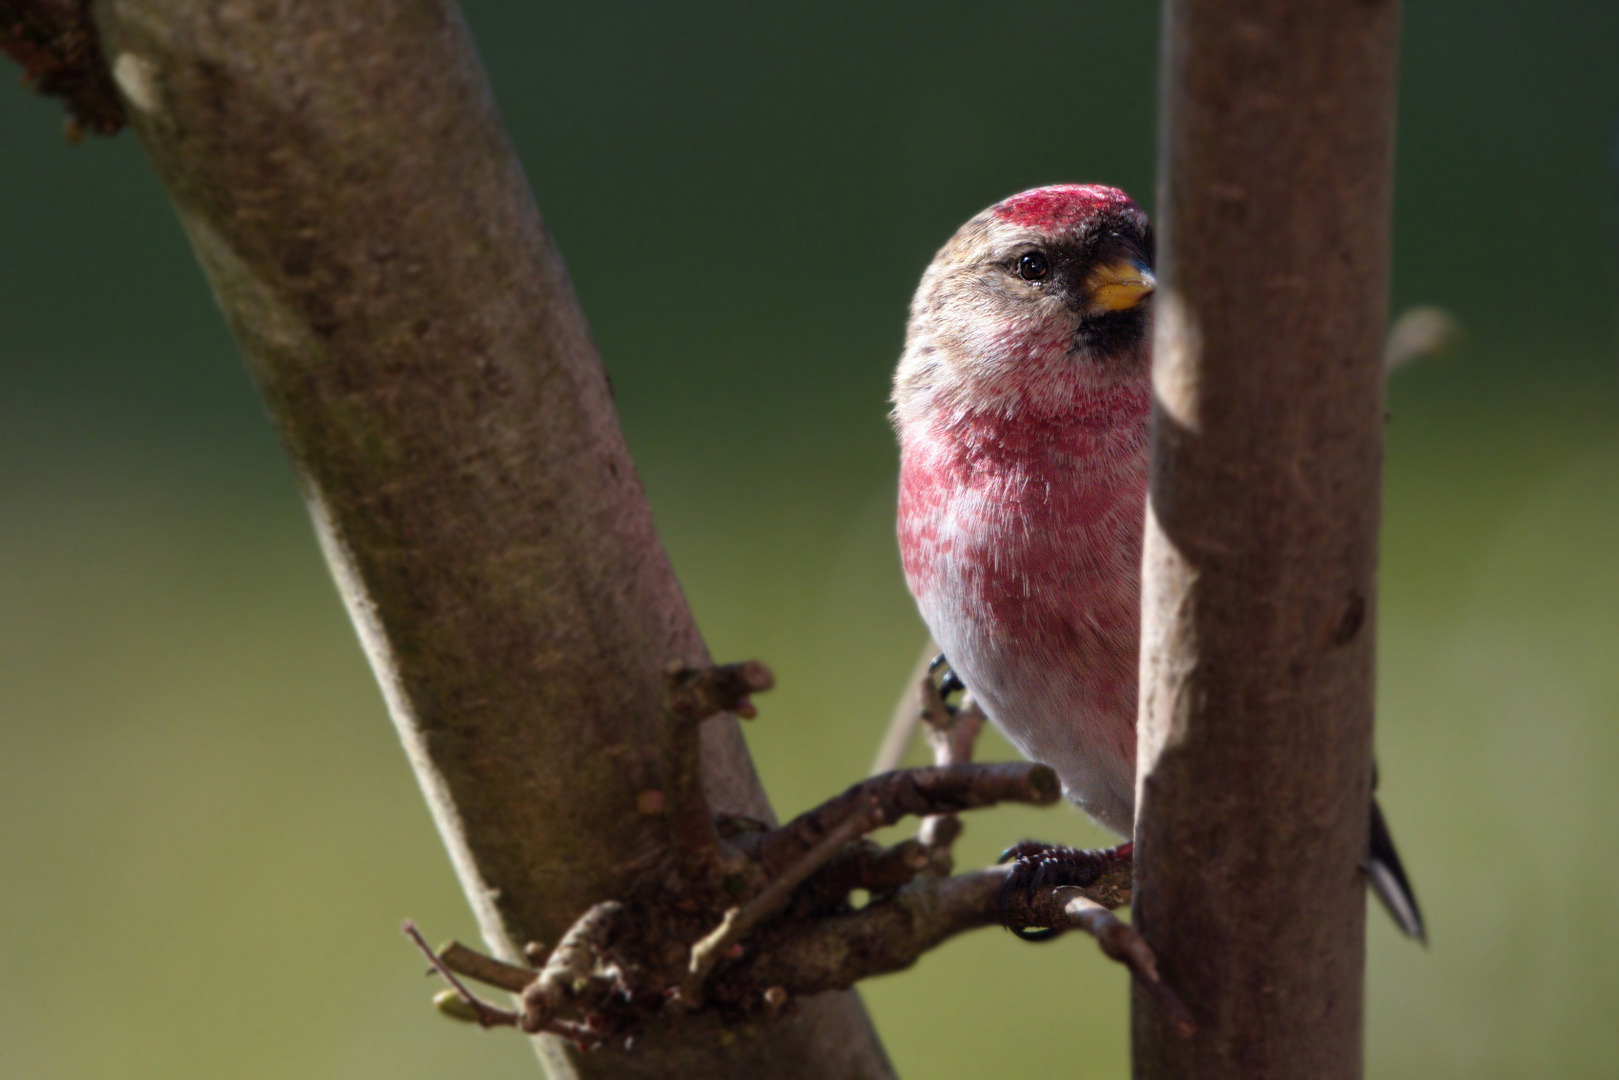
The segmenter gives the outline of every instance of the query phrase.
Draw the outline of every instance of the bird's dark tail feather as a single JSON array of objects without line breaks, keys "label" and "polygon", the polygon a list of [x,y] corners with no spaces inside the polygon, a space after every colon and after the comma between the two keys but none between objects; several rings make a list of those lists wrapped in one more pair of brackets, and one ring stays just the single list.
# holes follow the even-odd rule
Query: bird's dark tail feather
[{"label": "bird's dark tail feather", "polygon": [[1363,867],[1372,889],[1401,930],[1408,936],[1427,945],[1425,925],[1413,891],[1391,837],[1384,815],[1374,797],[1371,804],[1370,843],[1368,857]]}]

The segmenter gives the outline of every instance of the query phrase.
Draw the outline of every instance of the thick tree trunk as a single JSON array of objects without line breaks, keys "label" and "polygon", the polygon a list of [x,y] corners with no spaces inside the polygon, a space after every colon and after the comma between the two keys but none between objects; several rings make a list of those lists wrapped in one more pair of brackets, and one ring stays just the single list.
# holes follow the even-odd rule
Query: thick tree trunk
[{"label": "thick tree trunk", "polygon": [[1360,868],[1368,844],[1385,321],[1398,7],[1392,0],[1168,0],[1164,42],[1160,293],[1155,347],[1153,471],[1146,547],[1135,920],[1200,1026],[1193,1039],[1178,1039],[1139,985],[1133,995],[1135,1075],[1140,1078],[1347,1078],[1361,1075],[1365,887]]},{"label": "thick tree trunk", "polygon": [[[492,949],[512,960],[525,940],[553,943],[591,903],[620,895],[670,856],[663,822],[637,813],[636,793],[660,785],[659,674],[670,659],[703,664],[707,653],[659,543],[586,324],[506,139],[460,17],[449,0],[241,0],[96,0],[102,45],[129,118],[167,186],[295,464],[329,559],[457,870]],[[540,1048],[554,1076],[887,1077],[892,1073],[854,994],[830,994],[804,1001],[801,1015],[734,1042],[707,1021],[581,1057],[550,1043]],[[763,818],[770,812],[732,718],[706,728],[704,780],[715,806]]]}]

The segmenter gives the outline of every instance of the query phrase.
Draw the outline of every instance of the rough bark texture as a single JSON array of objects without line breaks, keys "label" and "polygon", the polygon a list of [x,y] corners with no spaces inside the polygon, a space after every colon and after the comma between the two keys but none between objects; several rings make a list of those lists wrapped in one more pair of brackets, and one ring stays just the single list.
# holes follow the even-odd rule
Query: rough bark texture
[{"label": "rough bark texture", "polygon": [[1361,1075],[1364,884],[1359,866],[1367,851],[1385,320],[1398,6],[1393,0],[1169,0],[1166,10],[1160,212],[1162,285],[1155,342],[1153,468],[1145,563],[1143,658],[1134,920],[1199,1025],[1193,1039],[1175,1038],[1164,1014],[1137,986],[1133,1000],[1136,1077],[1347,1078]]},{"label": "rough bark texture", "polygon": [[[447,0],[98,0],[95,11],[107,59],[131,122],[163,178],[296,466],[326,551],[452,858],[492,949],[512,962],[527,939],[552,943],[594,902],[619,895],[671,857],[665,823],[637,812],[637,792],[660,786],[660,672],[671,659],[702,665],[708,656],[656,535],[586,324],[503,132],[459,14]],[[641,1040],[631,1054],[616,1048],[575,1056],[553,1042],[540,1048],[554,1076],[887,1077],[892,1073],[855,996],[830,993],[750,1039],[731,1039],[705,1020]],[[716,808],[763,819],[770,816],[733,718],[704,728],[704,783]]]}]

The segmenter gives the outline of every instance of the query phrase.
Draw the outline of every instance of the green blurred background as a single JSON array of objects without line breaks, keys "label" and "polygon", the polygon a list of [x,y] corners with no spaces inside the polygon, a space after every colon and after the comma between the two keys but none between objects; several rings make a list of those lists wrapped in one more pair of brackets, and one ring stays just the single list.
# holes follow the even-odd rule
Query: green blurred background
[{"label": "green blurred background", "polygon": [[[0,95],[0,1077],[33,1078],[537,1076],[524,1041],[440,1022],[397,920],[415,915],[435,938],[475,932],[319,555],[279,450],[163,195],[131,136],[66,146],[57,107],[12,89]],[[467,11],[512,134],[592,320],[665,538],[716,655],[767,658],[781,680],[748,735],[778,810],[793,813],[862,774],[922,634],[899,577],[891,530],[895,464],[883,401],[909,295],[930,254],[963,218],[1009,192],[1048,181],[1108,181],[1152,201],[1157,13],[1149,5],[825,4],[796,15],[744,3],[521,5],[478,0]],[[1398,375],[1391,390],[1378,740],[1384,796],[1433,929],[1429,952],[1407,944],[1372,913],[1368,1071],[1376,1077],[1619,1077],[1619,385],[1615,325],[1619,4],[1444,1],[1408,5],[1400,125],[1394,304],[1443,304],[1469,329],[1461,351]],[[896,1062],[908,1077],[1126,1076],[1126,978],[1083,939],[1037,948],[985,930],[863,989]],[[1073,810],[975,815],[961,849],[968,864],[1027,834],[1080,843],[1102,839]]]}]

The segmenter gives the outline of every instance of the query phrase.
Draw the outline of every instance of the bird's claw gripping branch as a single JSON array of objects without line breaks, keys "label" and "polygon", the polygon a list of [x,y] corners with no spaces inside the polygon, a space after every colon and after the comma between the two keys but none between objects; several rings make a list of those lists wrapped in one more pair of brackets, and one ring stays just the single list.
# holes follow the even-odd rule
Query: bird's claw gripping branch
[{"label": "bird's claw gripping branch", "polygon": [[[934,747],[939,766],[891,771],[860,783],[778,828],[713,813],[702,790],[697,734],[701,722],[724,712],[752,716],[751,695],[769,689],[774,679],[762,663],[698,668],[673,663],[664,676],[664,789],[642,793],[637,808],[667,821],[674,858],[622,897],[600,901],[583,914],[552,950],[531,943],[524,966],[500,961],[454,943],[434,952],[408,922],[405,930],[451,987],[435,999],[441,1012],[470,1022],[559,1035],[585,1047],[633,1037],[649,1023],[673,1023],[686,1014],[712,1009],[729,1023],[749,1023],[781,1015],[797,997],[850,986],[861,978],[907,968],[930,949],[962,931],[1002,923],[1006,866],[949,877],[949,845],[960,831],[930,824],[964,811],[1008,801],[1047,806],[1061,797],[1055,774],[1047,766],[1030,763],[973,764],[971,705],[929,721],[950,720]],[[1092,889],[1020,893],[1014,914],[1027,924],[1086,929],[1097,935],[1106,953],[1157,979],[1149,951],[1143,964],[1129,959],[1146,947],[1103,908],[1083,899]],[[920,836],[885,848],[866,835],[907,815],[925,819]],[[474,980],[518,996],[518,1009],[501,1008],[478,997],[463,980]],[[869,892],[870,901],[857,908],[850,899],[855,889]],[[1117,889],[1096,898],[1117,901]]]}]

